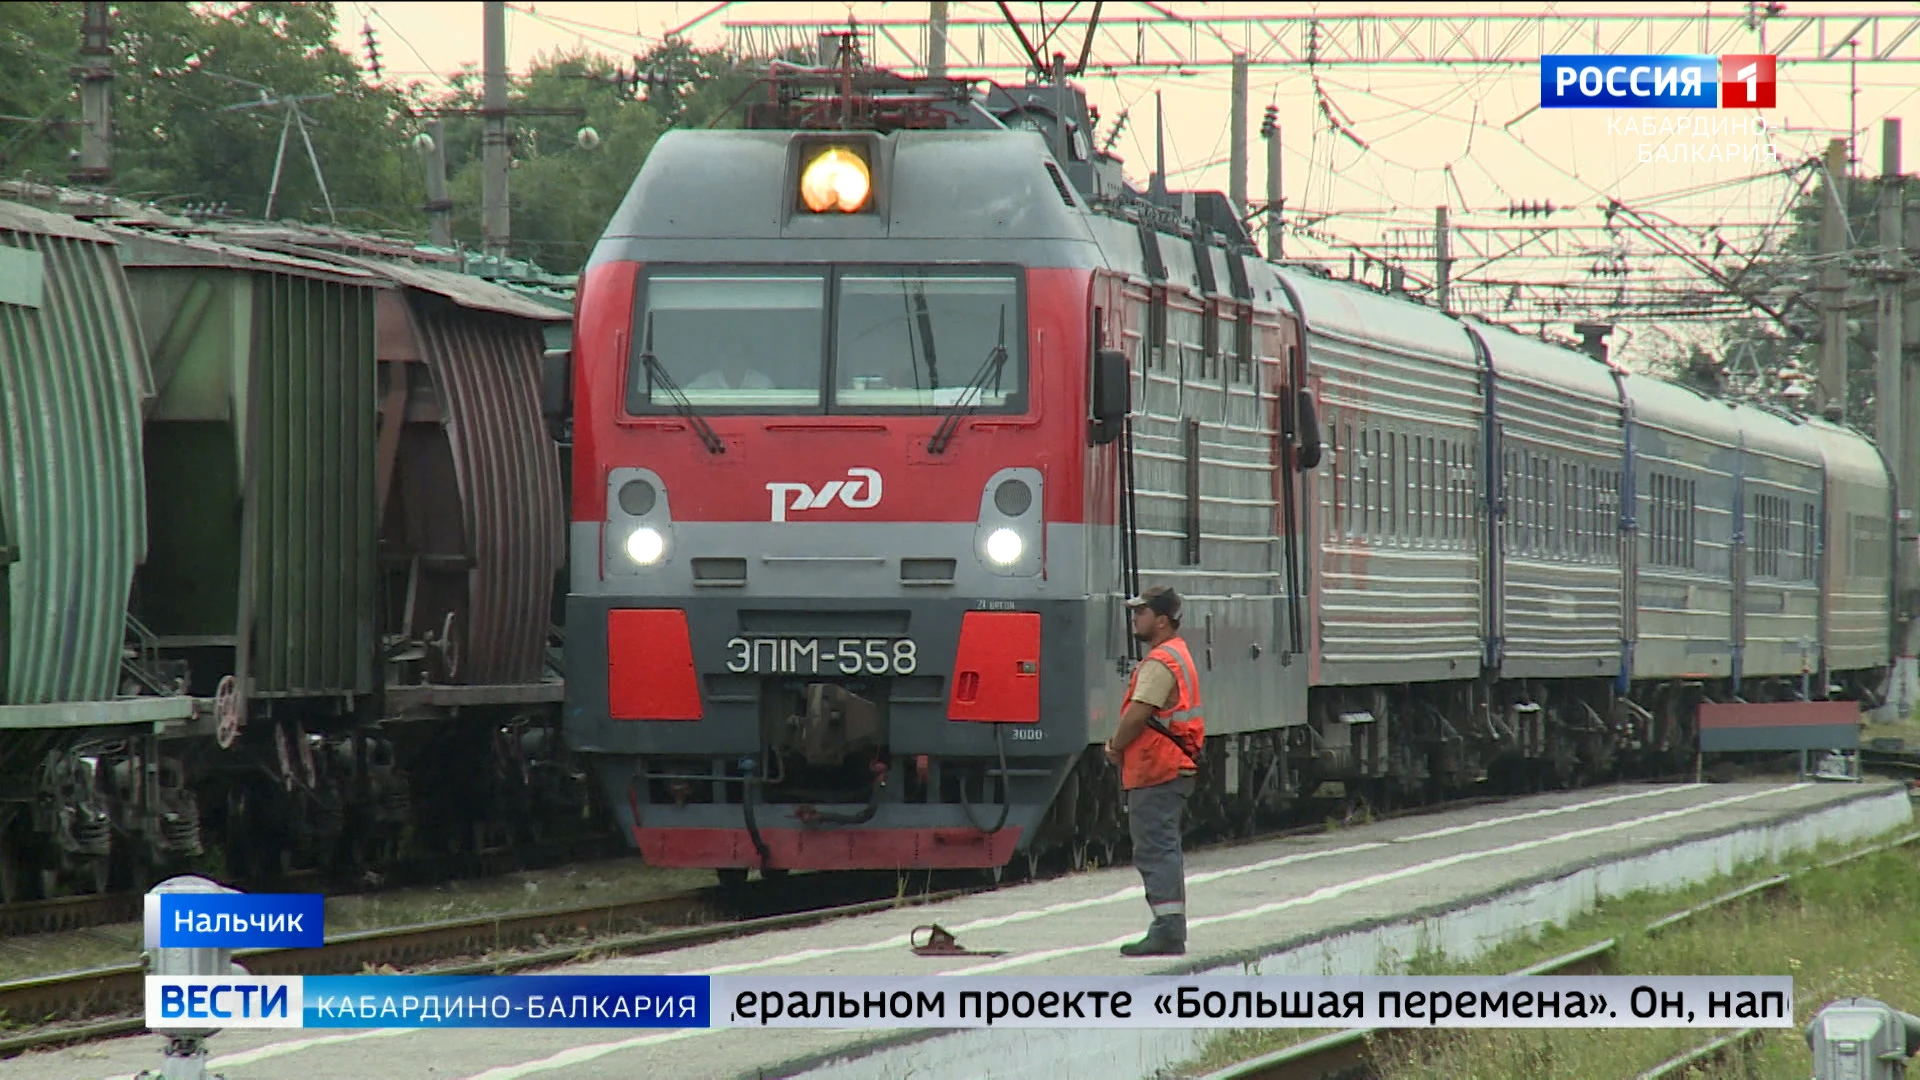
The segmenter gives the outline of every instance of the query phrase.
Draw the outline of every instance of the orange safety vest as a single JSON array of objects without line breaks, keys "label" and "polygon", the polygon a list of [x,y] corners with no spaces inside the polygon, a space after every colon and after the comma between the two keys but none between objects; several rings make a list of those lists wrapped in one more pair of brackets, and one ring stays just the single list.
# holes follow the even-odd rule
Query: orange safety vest
[{"label": "orange safety vest", "polygon": [[[1151,729],[1145,730],[1122,751],[1122,785],[1125,790],[1147,787],[1173,781],[1184,771],[1195,770],[1195,757],[1204,740],[1205,730],[1199,682],[1188,647],[1180,637],[1173,636],[1152,650],[1145,659],[1160,661],[1173,673],[1177,689],[1173,703],[1155,710],[1155,718],[1165,725],[1180,741],[1180,745]],[[1129,682],[1126,702],[1130,704],[1138,676],[1138,667]]]}]

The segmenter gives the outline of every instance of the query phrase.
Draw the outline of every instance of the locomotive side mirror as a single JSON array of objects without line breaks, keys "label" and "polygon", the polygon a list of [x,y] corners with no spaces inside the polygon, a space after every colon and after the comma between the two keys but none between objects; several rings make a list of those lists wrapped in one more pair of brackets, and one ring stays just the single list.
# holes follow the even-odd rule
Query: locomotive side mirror
[{"label": "locomotive side mirror", "polygon": [[1322,457],[1322,445],[1316,404],[1308,391],[1303,388],[1296,391],[1298,424],[1297,429],[1300,448],[1297,460],[1302,471],[1308,471],[1317,467]]},{"label": "locomotive side mirror", "polygon": [[564,349],[549,349],[543,353],[541,365],[541,397],[543,414],[550,418],[564,417],[570,411],[571,375],[571,351]]},{"label": "locomotive side mirror", "polygon": [[1117,439],[1130,409],[1130,367],[1127,355],[1117,350],[1103,349],[1096,352],[1090,391],[1092,420],[1089,435],[1089,445],[1105,445]]}]

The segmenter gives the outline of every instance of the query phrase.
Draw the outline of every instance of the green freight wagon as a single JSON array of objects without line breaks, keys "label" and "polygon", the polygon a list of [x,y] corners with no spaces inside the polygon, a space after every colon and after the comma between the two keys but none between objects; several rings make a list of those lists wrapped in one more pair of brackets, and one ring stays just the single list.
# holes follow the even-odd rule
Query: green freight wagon
[{"label": "green freight wagon", "polygon": [[109,233],[70,217],[0,201],[0,902],[24,893],[105,888],[116,853],[189,857],[199,852],[197,814],[182,791],[177,762],[161,759],[160,736],[188,728],[196,703],[148,667],[128,611],[129,587],[147,544],[142,462],[142,411],[153,393],[136,312]]},{"label": "green freight wagon", "polygon": [[361,270],[153,230],[113,226],[152,360],[155,401],[149,417],[145,458],[151,552],[135,593],[135,607],[165,654],[190,660],[194,693],[217,698],[223,745],[231,745],[253,709],[301,723],[355,715],[375,688],[376,638],[374,601],[375,279]]},{"label": "green freight wagon", "polygon": [[9,555],[10,619],[1,705],[29,705],[112,700],[118,693],[129,586],[146,542],[141,467],[141,407],[148,392],[146,364],[125,283],[105,233],[75,220],[12,203],[0,203],[0,464],[0,512]]}]

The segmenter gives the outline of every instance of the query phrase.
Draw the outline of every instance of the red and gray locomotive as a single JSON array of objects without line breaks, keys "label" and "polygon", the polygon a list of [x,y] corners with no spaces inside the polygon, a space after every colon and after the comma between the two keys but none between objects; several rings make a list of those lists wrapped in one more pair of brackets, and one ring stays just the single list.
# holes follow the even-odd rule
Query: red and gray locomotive
[{"label": "red and gray locomotive", "polygon": [[1217,192],[1137,191],[1093,140],[1097,115],[1065,80],[1017,87],[780,66],[744,131],[669,132],[654,148],[582,275],[571,364],[574,441],[565,733],[590,760],[621,828],[650,863],[723,869],[1000,868],[1019,856],[1107,857],[1122,836],[1117,777],[1102,757],[1136,651],[1123,602],[1146,584],[1174,585],[1186,599],[1184,634],[1206,687],[1208,748],[1193,808],[1200,823],[1234,830],[1304,797],[1431,794],[1513,768],[1561,783],[1609,773],[1627,756],[1691,750],[1692,712],[1702,698],[1809,693],[1870,695],[1889,654],[1890,506],[1885,466],[1869,442],[1843,427],[1714,400],[1407,299],[1260,257],[1233,206]]}]

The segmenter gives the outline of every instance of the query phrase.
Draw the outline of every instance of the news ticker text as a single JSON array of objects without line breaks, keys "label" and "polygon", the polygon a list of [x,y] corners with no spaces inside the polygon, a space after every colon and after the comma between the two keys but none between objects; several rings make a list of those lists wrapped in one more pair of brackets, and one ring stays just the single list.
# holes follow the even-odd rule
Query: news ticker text
[{"label": "news ticker text", "polygon": [[146,981],[146,1024],[150,1029],[535,1027],[636,1028],[1326,1028],[1330,1027],[1615,1028],[1791,1027],[1794,1021],[1791,976],[1596,976],[1344,977],[1156,976],[1113,978],[959,976],[899,978],[616,975],[426,976],[149,976]]}]

